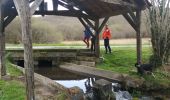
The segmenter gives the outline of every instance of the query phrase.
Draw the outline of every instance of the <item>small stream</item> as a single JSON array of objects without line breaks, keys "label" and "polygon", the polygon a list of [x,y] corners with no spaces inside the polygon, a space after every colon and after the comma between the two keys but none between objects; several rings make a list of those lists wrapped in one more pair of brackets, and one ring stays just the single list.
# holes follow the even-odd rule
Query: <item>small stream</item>
[{"label": "small stream", "polygon": [[[83,79],[81,80],[56,80],[57,83],[59,83],[64,86],[68,88],[70,88],[76,86],[82,89],[86,95],[86,96],[89,95],[87,96],[92,96],[93,94],[90,90],[86,90],[89,88],[84,84],[88,84],[85,82],[88,82],[88,79]],[[116,100],[132,100],[134,99],[128,91],[121,91],[120,89],[120,85],[116,83],[112,83],[113,89],[113,93],[115,94]],[[139,97],[134,100],[155,100],[150,97],[146,96],[142,96],[142,97],[139,98]],[[92,98],[87,100],[98,100],[96,99],[91,99],[94,97],[89,97]],[[92,87],[92,83],[90,80],[90,84]]]}]

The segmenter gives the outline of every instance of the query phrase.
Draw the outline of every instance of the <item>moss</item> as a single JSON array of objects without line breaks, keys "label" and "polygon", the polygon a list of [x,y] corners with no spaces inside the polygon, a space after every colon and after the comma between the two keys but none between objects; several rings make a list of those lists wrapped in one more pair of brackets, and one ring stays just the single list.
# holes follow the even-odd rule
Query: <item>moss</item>
[{"label": "moss", "polygon": [[57,100],[67,100],[67,97],[66,93],[60,93],[54,98]]}]

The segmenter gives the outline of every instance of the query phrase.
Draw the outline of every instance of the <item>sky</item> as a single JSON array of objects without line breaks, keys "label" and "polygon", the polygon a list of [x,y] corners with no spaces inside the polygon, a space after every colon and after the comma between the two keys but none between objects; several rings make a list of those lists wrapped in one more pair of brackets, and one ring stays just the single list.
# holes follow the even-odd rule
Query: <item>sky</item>
[{"label": "sky", "polygon": [[[46,0],[44,1],[48,3],[48,10],[53,10],[52,0]],[[67,9],[59,5],[58,8],[58,10],[65,10]]]}]

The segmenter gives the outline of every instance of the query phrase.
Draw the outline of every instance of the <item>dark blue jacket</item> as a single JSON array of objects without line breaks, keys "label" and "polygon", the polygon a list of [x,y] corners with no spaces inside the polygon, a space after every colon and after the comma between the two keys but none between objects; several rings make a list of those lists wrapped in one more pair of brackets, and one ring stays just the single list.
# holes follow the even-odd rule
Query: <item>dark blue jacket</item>
[{"label": "dark blue jacket", "polygon": [[89,27],[86,27],[84,31],[84,33],[85,37],[90,38],[91,34],[90,29]]}]

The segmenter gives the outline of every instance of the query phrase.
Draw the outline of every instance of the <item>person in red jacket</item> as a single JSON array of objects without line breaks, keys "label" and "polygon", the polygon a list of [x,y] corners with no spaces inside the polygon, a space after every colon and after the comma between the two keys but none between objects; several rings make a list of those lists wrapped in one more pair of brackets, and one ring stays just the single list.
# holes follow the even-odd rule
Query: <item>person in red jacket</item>
[{"label": "person in red jacket", "polygon": [[111,38],[111,33],[109,27],[108,29],[108,25],[106,25],[103,33],[102,36],[104,40],[105,52],[107,55],[109,49],[109,53],[111,53],[111,50],[110,46],[109,41]]}]

